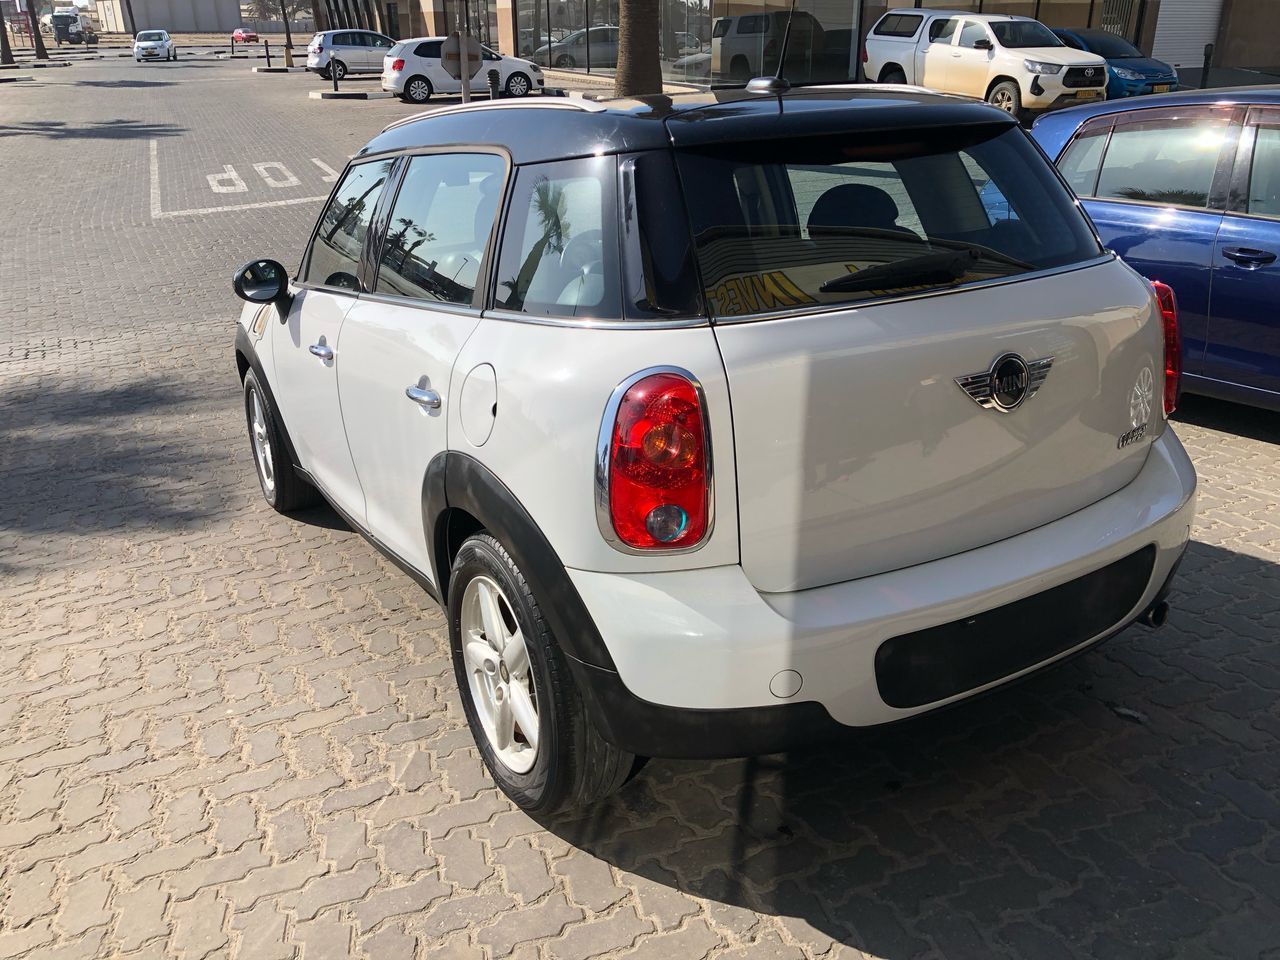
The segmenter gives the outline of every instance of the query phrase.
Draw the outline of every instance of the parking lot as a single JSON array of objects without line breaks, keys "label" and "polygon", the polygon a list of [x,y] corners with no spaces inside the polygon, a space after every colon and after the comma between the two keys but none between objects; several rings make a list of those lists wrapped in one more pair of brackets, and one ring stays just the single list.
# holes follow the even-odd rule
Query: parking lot
[{"label": "parking lot", "polygon": [[264,504],[254,476],[233,356],[232,270],[254,255],[294,264],[336,172],[378,129],[416,109],[395,101],[310,101],[308,75],[252,75],[247,63],[194,58],[174,65],[92,60],[0,89],[0,221],[8,226],[0,268],[0,957],[499,958],[1034,958],[1280,958],[1280,420],[1274,414],[1188,397],[1175,425],[1200,471],[1199,519],[1161,631],[1137,626],[1072,662],[943,714],[804,753],[731,761],[656,761],[592,815],[541,824],[517,811],[487,780],[455,694],[443,617],[416,585],[325,508],[286,520]]}]

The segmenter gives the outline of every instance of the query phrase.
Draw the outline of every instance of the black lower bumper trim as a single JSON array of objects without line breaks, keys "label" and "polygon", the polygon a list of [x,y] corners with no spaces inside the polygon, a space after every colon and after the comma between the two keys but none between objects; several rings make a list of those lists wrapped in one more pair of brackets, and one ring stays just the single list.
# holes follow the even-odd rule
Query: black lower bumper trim
[{"label": "black lower bumper trim", "polygon": [[1075,580],[971,617],[886,640],[876,652],[875,666],[878,688],[885,703],[898,708],[912,708],[943,700],[1018,673],[1116,627],[1132,613],[1150,584],[1156,556],[1154,544]]}]

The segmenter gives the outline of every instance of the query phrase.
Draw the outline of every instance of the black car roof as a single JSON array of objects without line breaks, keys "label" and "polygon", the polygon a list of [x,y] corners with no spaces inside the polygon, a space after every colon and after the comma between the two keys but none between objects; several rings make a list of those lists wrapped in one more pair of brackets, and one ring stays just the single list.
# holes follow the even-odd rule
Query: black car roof
[{"label": "black car roof", "polygon": [[1013,117],[977,101],[907,87],[860,85],[798,88],[780,97],[737,89],[592,102],[570,98],[539,98],[529,101],[500,101],[445,108],[394,123],[361,149],[363,155],[450,144],[499,145],[509,150],[517,164],[565,158],[740,141],[854,132],[868,133],[899,129],[985,125],[1014,126]]}]

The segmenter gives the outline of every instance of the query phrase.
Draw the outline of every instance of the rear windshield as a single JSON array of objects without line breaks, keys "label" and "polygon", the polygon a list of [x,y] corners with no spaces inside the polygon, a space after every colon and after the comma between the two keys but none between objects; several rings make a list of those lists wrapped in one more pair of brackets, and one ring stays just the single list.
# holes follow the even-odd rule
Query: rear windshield
[{"label": "rear windshield", "polygon": [[1086,261],[1103,253],[1069,193],[1020,129],[985,126],[944,131],[914,131],[741,144],[678,152],[677,160],[694,230],[694,246],[706,298],[712,317],[727,317],[865,301],[948,288]]},{"label": "rear windshield", "polygon": [[913,37],[923,18],[922,15],[889,14],[881,19],[874,29],[875,35],[898,37]]}]

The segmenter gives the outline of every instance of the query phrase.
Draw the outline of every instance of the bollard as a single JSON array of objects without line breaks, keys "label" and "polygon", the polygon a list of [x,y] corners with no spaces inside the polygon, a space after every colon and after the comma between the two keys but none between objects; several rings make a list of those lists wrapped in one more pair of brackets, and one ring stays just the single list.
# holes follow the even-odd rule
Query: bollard
[{"label": "bollard", "polygon": [[1209,82],[1210,64],[1214,48],[1214,43],[1209,43],[1204,46],[1204,57],[1203,61],[1201,81],[1200,85],[1201,89],[1206,89],[1210,86]]},{"label": "bollard", "polygon": [[499,98],[500,94],[500,72],[496,69],[489,69],[487,73],[487,80],[489,91],[490,99],[495,100]]},{"label": "bollard", "polygon": [[234,35],[231,39],[230,44],[231,48],[230,55],[233,59],[235,55],[235,42]]},{"label": "bollard", "polygon": [[264,40],[264,48],[266,60],[266,65],[268,69],[271,67],[271,58],[269,41]]},{"label": "bollard", "polygon": [[331,58],[329,68],[330,77],[332,81],[333,92],[336,93],[339,91],[337,71],[334,68],[334,62],[331,54]]}]

